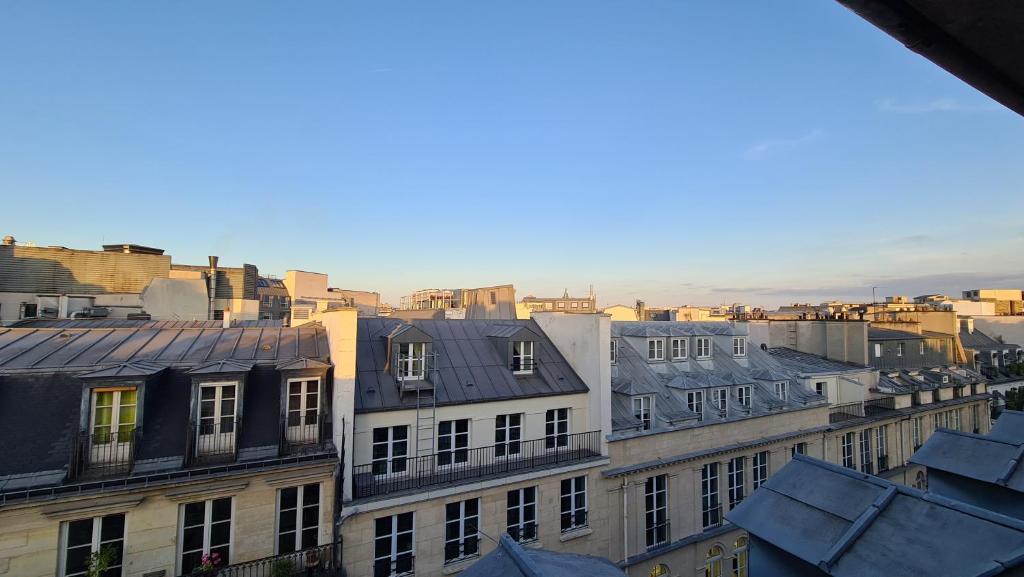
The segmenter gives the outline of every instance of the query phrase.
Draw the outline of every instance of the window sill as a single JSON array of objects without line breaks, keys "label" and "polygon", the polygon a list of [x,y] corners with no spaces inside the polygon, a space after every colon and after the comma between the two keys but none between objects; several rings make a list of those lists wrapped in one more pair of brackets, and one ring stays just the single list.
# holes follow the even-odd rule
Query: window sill
[{"label": "window sill", "polygon": [[559,538],[559,542],[565,542],[584,537],[593,533],[591,527],[580,527],[582,528],[573,529],[561,534]]},{"label": "window sill", "polygon": [[453,575],[465,570],[481,557],[477,554],[470,557],[467,557],[450,562],[442,566],[442,575]]}]

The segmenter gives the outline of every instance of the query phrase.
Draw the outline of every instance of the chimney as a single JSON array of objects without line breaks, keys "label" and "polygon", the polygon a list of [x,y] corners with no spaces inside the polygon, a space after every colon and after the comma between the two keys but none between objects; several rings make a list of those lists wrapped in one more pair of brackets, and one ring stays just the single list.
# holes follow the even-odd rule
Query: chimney
[{"label": "chimney", "polygon": [[213,320],[215,317],[215,309],[216,287],[217,282],[216,277],[218,258],[217,256],[209,256],[208,287],[209,304],[208,307],[208,319]]},{"label": "chimney", "polygon": [[231,310],[226,308],[223,312],[222,328],[226,329],[231,328]]},{"label": "chimney", "polygon": [[2,243],[5,246],[13,246],[15,243],[15,239],[12,235],[8,235],[3,238]]},{"label": "chimney", "polygon": [[960,318],[960,327],[961,331],[965,331],[971,335],[974,331],[974,320],[972,317]]},{"label": "chimney", "polygon": [[646,320],[646,307],[644,301],[640,300],[636,300],[636,310],[637,320],[642,321]]}]

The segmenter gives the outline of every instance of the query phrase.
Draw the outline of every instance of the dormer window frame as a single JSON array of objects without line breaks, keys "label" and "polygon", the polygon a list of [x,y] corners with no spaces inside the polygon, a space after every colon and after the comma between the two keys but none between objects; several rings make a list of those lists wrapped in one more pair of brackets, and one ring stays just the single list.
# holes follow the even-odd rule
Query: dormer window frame
[{"label": "dormer window frame", "polygon": [[610,364],[614,365],[617,364],[618,350],[618,338],[610,338]]},{"label": "dormer window frame", "polygon": [[653,394],[645,394],[643,395],[637,395],[632,397],[632,408],[634,417],[641,421],[642,425],[642,430],[649,430],[653,428],[653,419],[655,398]]},{"label": "dormer window frame", "polygon": [[711,336],[700,336],[696,338],[695,358],[698,360],[706,360],[712,358],[712,353],[713,345]]},{"label": "dormer window frame", "polygon": [[[400,381],[422,381],[426,379],[426,365],[427,343],[418,341],[395,343],[399,346],[396,355],[396,365],[395,376]],[[416,370],[418,362],[418,371]],[[417,357],[417,350],[419,353]]]},{"label": "dormer window frame", "polygon": [[662,338],[647,338],[648,349],[647,358],[648,362],[665,362],[665,340]]},{"label": "dormer window frame", "polygon": [[727,412],[728,406],[729,388],[718,388],[713,391],[714,404],[721,412]]},{"label": "dormer window frame", "polygon": [[673,337],[671,340],[671,361],[684,361],[688,360],[688,337]]},{"label": "dormer window frame", "polygon": [[703,422],[703,417],[704,391],[700,388],[695,390],[687,391],[687,408],[698,416],[698,422]]},{"label": "dormer window frame", "polygon": [[746,357],[746,337],[740,336],[734,336],[732,339],[732,343],[733,357],[737,358]]},{"label": "dormer window frame", "polygon": [[739,385],[737,388],[737,398],[738,404],[746,408],[751,408],[751,400],[752,390],[750,385]]},{"label": "dormer window frame", "polygon": [[775,396],[780,400],[784,402],[788,401],[788,381],[778,381],[774,383],[774,388]]},{"label": "dormer window frame", "polygon": [[535,341],[529,340],[515,340],[510,343],[511,351],[510,350],[511,368],[514,375],[532,375],[536,366],[535,354],[536,350],[536,345]]}]

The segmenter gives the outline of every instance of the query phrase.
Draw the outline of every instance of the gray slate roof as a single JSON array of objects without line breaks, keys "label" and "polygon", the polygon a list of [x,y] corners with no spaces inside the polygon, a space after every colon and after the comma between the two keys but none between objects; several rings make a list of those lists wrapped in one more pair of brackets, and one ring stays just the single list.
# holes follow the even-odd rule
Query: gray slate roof
[{"label": "gray slate roof", "polygon": [[768,352],[777,360],[788,367],[806,374],[831,374],[851,372],[861,372],[865,370],[870,370],[870,367],[859,365],[854,363],[838,361],[784,347],[770,348]]},{"label": "gray slate roof", "polygon": [[1002,343],[979,330],[976,329],[971,332],[964,330],[959,331],[959,335],[962,345],[966,348],[982,351],[993,350],[999,350],[997,351],[1008,350],[1013,351],[1021,347],[1015,344]]},{"label": "gray slate roof", "polygon": [[1006,487],[1018,492],[1024,492],[1024,467],[1020,467],[1024,438],[1019,437],[1015,440],[1001,440],[997,438],[945,429],[938,429],[911,458],[910,462],[936,470],[940,470],[960,476]]},{"label": "gray slate roof", "polygon": [[924,339],[925,337],[920,334],[906,331],[873,327],[869,327],[868,332],[868,338],[870,341],[893,340],[897,340]]},{"label": "gray slate roof", "polygon": [[1024,412],[1009,410],[1004,410],[994,424],[989,434],[990,438],[1011,442],[1024,443]]},{"label": "gray slate roof", "polygon": [[[531,397],[583,393],[590,390],[533,320],[414,320],[410,324],[430,336],[436,359],[431,376],[437,405],[450,405]],[[367,412],[416,408],[415,395],[401,396],[394,375],[386,370],[388,349],[387,337],[404,326],[403,321],[391,318],[370,317],[358,319],[355,412]],[[537,367],[532,375],[514,375],[490,334],[506,334],[505,326],[529,330],[537,336],[534,353]]]},{"label": "gray slate roof", "polygon": [[549,551],[542,549],[525,549],[504,533],[499,540],[498,547],[459,574],[463,577],[565,577],[576,576],[599,577],[626,577],[624,573],[609,560],[594,556]]},{"label": "gray slate roof", "polygon": [[275,365],[283,360],[304,357],[328,361],[329,355],[326,332],[320,324],[310,323],[300,327],[252,328],[90,328],[83,329],[63,328],[0,328],[0,373],[13,370],[95,370],[134,361],[145,361],[159,365],[189,367],[216,361],[230,360]]},{"label": "gray slate roof", "polygon": [[725,517],[754,536],[813,566],[818,566],[825,574],[844,577],[913,575],[958,577],[993,575],[1020,564],[1024,558],[1024,522],[801,455],[797,456]]}]

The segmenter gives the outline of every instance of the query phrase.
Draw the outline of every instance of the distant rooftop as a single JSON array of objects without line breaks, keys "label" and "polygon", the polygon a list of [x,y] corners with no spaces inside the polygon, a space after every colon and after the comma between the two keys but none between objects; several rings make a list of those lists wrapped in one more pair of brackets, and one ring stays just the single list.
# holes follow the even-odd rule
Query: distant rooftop
[{"label": "distant rooftop", "polygon": [[165,250],[136,244],[125,243],[127,244],[106,244],[102,245],[103,250],[107,252],[116,252],[142,254],[163,255]]}]

